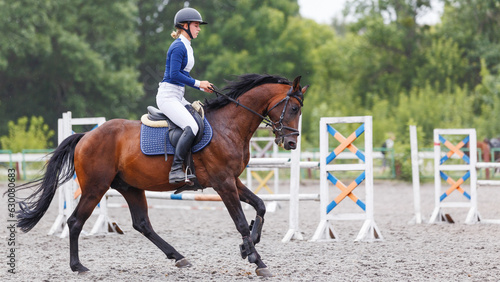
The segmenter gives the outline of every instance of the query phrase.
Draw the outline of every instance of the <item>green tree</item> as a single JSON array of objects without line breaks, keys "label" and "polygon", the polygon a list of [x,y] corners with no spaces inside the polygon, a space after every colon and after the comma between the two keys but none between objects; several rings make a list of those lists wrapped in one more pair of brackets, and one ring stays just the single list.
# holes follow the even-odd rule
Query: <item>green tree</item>
[{"label": "green tree", "polygon": [[474,107],[480,107],[481,115],[476,115],[474,126],[477,130],[478,139],[481,140],[487,138],[500,137],[500,124],[494,121],[500,120],[500,72],[495,75],[491,74],[486,65],[485,60],[482,60],[482,69],[480,74],[482,78],[481,84],[476,85],[474,91],[475,95],[474,95],[476,103]]},{"label": "green tree", "polygon": [[414,66],[415,72],[415,77],[413,83],[416,86],[422,86],[430,83],[436,90],[441,91],[445,90],[448,86],[464,86],[464,80],[468,63],[466,59],[463,57],[464,51],[459,47],[457,43],[450,39],[439,37],[431,41],[430,46],[426,46],[419,51],[422,55],[422,60],[420,64]]},{"label": "green tree", "polygon": [[51,137],[54,136],[54,131],[49,129],[48,125],[44,123],[43,117],[32,116],[28,124],[28,117],[22,117],[17,120],[17,124],[12,121],[8,121],[8,135],[0,137],[0,142],[2,149],[7,149],[12,151],[15,153],[20,152],[24,149],[47,149],[52,147]]},{"label": "green tree", "polygon": [[442,23],[437,30],[440,37],[453,39],[465,52],[464,57],[468,59],[467,72],[463,80],[472,88],[481,82],[481,59],[485,60],[486,67],[495,74],[499,71],[498,67],[500,64],[500,28],[500,2],[496,0],[445,0],[445,11],[442,18]]},{"label": "green tree", "polygon": [[[0,45],[0,120],[8,120],[35,113],[44,115],[51,128],[55,128],[57,119],[62,112],[69,110],[76,116],[137,117],[131,110],[142,95],[141,86],[137,79],[135,51],[138,45],[134,22],[138,13],[133,0],[114,1],[82,0],[71,1],[39,0],[0,1],[0,25],[2,33]],[[6,124],[1,124],[0,132],[6,132]]]},{"label": "green tree", "polygon": [[[137,67],[139,72],[139,81],[142,83],[144,96],[140,100],[137,106],[136,112],[145,111],[147,105],[156,105],[156,95],[158,87],[158,83],[162,80],[165,68],[165,61],[168,48],[172,41],[170,34],[174,29],[174,17],[177,11],[184,7],[185,1],[177,0],[163,1],[165,0],[139,0],[137,3],[137,15],[136,28],[138,36],[138,47],[135,54],[138,63]],[[207,32],[203,26],[201,35]],[[194,68],[198,68],[198,61]],[[194,1],[190,1],[192,6]],[[204,18],[207,22],[209,20]]]},{"label": "green tree", "polygon": [[419,46],[425,45],[425,32],[428,27],[418,25],[416,21],[420,11],[424,10],[430,5],[429,1],[391,0],[374,0],[370,1],[358,0],[352,0],[348,2],[347,8],[351,16],[357,18],[358,22],[348,25],[351,32],[362,38],[361,44],[354,51],[351,64],[353,77],[351,81],[355,91],[355,95],[360,97],[364,106],[369,108],[373,107],[373,97],[379,96],[385,99],[390,99],[393,104],[397,104],[397,95],[402,91],[409,91],[413,86],[413,80],[415,76],[415,66],[419,65],[422,59],[419,50]]}]

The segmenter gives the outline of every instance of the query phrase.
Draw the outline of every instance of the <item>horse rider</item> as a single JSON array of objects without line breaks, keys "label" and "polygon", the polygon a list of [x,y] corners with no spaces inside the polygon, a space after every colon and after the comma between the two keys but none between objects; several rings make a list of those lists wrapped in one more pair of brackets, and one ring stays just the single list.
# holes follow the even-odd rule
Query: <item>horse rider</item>
[{"label": "horse rider", "polygon": [[[192,8],[183,8],[176,13],[174,20],[175,31],[170,34],[175,39],[169,48],[167,53],[165,71],[163,79],[159,86],[156,98],[157,106],[169,119],[183,130],[182,134],[175,149],[173,161],[169,177],[169,183],[177,183],[185,181],[183,166],[183,162],[191,147],[199,128],[195,120],[184,106],[190,104],[184,97],[185,89],[185,85],[207,92],[212,93],[210,89],[212,85],[208,80],[201,81],[193,79],[189,73],[193,67],[195,62],[191,41],[196,38],[201,30],[200,26],[206,24],[198,11]],[[195,178],[194,174],[187,177]]]}]

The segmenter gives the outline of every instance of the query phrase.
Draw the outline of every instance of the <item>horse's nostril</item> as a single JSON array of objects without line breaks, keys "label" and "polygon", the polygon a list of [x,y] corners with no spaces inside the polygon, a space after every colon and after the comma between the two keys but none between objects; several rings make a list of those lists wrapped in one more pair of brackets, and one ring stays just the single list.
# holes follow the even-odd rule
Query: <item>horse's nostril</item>
[{"label": "horse's nostril", "polygon": [[289,144],[290,149],[295,149],[296,147],[296,142],[292,141],[291,141],[287,144]]}]

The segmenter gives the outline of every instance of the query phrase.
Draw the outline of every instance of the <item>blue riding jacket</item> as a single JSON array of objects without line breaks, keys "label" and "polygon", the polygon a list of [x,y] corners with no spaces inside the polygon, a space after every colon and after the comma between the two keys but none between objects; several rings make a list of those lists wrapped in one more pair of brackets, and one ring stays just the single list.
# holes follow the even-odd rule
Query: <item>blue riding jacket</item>
[{"label": "blue riding jacket", "polygon": [[175,85],[182,86],[187,85],[194,88],[199,89],[200,81],[196,80],[191,77],[189,73],[194,65],[194,58],[191,46],[190,45],[190,41],[181,35],[181,37],[177,38],[170,46],[167,53],[166,63],[164,76],[162,82],[167,82]]}]

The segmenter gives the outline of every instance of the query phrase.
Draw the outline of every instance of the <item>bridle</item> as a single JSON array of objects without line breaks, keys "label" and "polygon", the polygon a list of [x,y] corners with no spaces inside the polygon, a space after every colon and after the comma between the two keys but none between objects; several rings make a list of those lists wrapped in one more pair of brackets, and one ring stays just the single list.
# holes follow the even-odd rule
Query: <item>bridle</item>
[{"label": "bridle", "polygon": [[[276,137],[275,141],[280,147],[284,142],[286,136],[301,135],[297,129],[283,125],[283,121],[290,98],[296,98],[302,108],[303,104],[302,92],[298,91],[293,91],[293,85],[287,93],[287,96],[278,102],[274,105],[268,110],[263,115],[244,105],[240,104],[239,100],[236,100],[221,92],[212,84],[211,90],[218,95],[220,95],[239,106],[240,106],[263,119],[263,123],[271,127]],[[273,122],[270,118],[267,117],[270,112],[275,108],[281,104],[281,103],[285,103],[280,118],[277,122]],[[284,129],[290,131],[288,134],[284,133]]]}]

